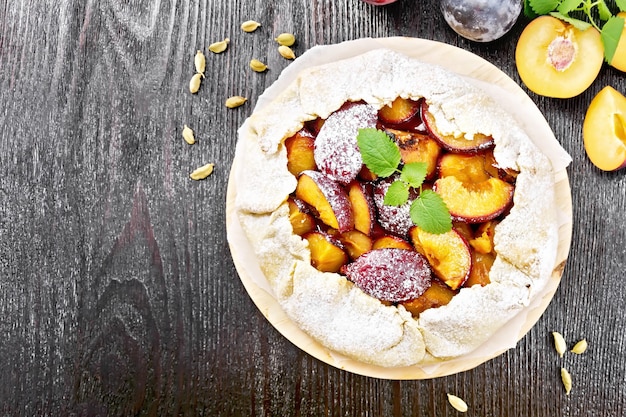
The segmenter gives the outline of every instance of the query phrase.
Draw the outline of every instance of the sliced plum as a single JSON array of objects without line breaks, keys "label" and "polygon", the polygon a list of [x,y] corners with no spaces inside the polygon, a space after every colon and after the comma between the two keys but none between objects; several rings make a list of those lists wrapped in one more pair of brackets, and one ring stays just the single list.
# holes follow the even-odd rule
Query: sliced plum
[{"label": "sliced plum", "polygon": [[351,281],[369,295],[382,301],[395,302],[401,302],[419,297],[430,286],[432,273],[429,265],[425,257],[414,251],[392,248],[372,250],[360,256],[353,262],[344,266],[341,270]]}]

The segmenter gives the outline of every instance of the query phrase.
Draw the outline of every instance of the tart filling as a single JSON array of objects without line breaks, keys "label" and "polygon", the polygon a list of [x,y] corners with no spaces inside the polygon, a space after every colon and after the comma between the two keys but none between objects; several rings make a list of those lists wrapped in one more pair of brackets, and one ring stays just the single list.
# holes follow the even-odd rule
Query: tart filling
[{"label": "tart filling", "polygon": [[[236,212],[268,282],[282,308],[298,326],[329,349],[363,362],[388,367],[430,363],[466,354],[485,342],[504,324],[523,309],[544,286],[554,267],[558,237],[552,170],[549,160],[537,149],[516,122],[481,91],[447,71],[387,50],[377,50],[346,60],[303,71],[291,86],[261,111],[255,112],[241,130],[238,151],[246,168],[235,180],[237,184]],[[428,165],[427,185],[444,198],[456,224],[451,233],[431,235],[407,220],[406,207],[387,206],[381,203],[390,181],[375,179],[364,166],[355,139],[358,129],[369,127],[384,129],[399,145],[404,163],[420,161]]]}]

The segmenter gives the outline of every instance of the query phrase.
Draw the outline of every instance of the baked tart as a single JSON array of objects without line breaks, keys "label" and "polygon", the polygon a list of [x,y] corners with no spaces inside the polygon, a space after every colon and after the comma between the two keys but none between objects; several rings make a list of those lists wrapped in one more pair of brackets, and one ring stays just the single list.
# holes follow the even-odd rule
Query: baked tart
[{"label": "baked tart", "polygon": [[[240,129],[236,160],[240,167],[235,178],[234,210],[269,290],[291,322],[327,349],[362,363],[387,368],[434,364],[466,355],[490,339],[507,322],[526,308],[544,289],[555,268],[559,236],[554,171],[551,161],[533,143],[518,123],[484,92],[461,77],[442,68],[387,49],[378,49],[344,60],[304,69],[286,89],[261,109],[254,112]],[[400,174],[378,176],[364,162],[357,136],[367,130],[382,133],[399,148],[402,166],[419,162],[424,172],[422,185],[407,190],[407,203],[388,205],[384,199]],[[427,230],[412,219],[410,202],[437,193],[448,209],[451,228],[442,233]]]}]

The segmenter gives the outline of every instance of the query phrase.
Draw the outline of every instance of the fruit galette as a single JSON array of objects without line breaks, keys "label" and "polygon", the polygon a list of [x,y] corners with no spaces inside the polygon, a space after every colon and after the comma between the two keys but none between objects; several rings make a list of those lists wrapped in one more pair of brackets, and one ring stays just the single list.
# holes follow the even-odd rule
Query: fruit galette
[{"label": "fruit galette", "polygon": [[[545,285],[555,265],[558,235],[552,166],[515,121],[484,93],[457,75],[388,50],[376,50],[353,58],[305,70],[276,99],[252,115],[240,130],[237,157],[240,168],[234,180],[236,187],[235,210],[264,275],[282,309],[298,327],[331,350],[365,363],[388,367],[433,363],[467,354],[488,340],[498,329],[523,310]],[[397,162],[388,156],[397,152]]]}]

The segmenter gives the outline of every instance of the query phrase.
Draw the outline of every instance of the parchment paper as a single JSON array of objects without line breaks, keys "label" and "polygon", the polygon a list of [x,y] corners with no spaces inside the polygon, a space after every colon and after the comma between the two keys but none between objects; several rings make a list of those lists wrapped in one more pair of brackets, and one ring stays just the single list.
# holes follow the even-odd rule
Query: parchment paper
[{"label": "parchment paper", "polygon": [[462,76],[488,94],[513,116],[536,144],[550,159],[556,173],[556,185],[560,224],[559,239],[559,250],[555,272],[545,287],[530,305],[512,319],[484,344],[469,354],[443,362],[433,364],[400,368],[383,368],[360,363],[344,356],[327,350],[294,325],[282,311],[260,269],[250,245],[234,213],[234,199],[238,175],[242,174],[237,162],[241,147],[237,148],[229,181],[227,208],[227,221],[228,239],[235,264],[242,281],[252,299],[267,318],[279,331],[295,344],[312,355],[334,366],[359,374],[389,379],[421,379],[442,376],[470,369],[514,347],[539,318],[549,303],[559,284],[564,262],[569,251],[572,221],[571,194],[565,169],[572,159],[558,142],[544,117],[531,100],[517,84],[493,65],[471,53],[446,44],[415,38],[396,37],[394,38],[362,39],[331,45],[313,47],[288,66],[274,83],[258,98],[255,111],[264,107],[291,83],[303,69],[352,57],[374,49],[387,48],[421,60],[442,66]]}]

